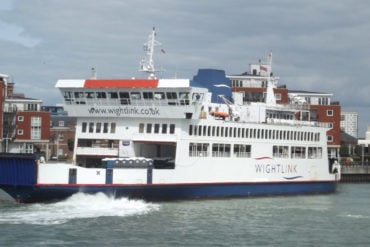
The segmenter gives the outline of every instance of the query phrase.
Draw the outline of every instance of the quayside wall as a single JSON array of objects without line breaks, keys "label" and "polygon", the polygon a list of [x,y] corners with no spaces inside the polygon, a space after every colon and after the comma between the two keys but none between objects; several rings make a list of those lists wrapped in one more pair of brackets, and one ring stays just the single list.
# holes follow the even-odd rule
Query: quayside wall
[{"label": "quayside wall", "polygon": [[364,165],[342,165],[341,168],[341,183],[370,183],[370,166]]}]

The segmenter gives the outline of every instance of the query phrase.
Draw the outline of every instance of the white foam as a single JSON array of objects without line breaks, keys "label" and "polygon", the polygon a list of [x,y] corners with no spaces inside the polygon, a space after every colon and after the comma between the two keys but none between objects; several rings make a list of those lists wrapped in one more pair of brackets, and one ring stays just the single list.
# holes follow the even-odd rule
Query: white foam
[{"label": "white foam", "polygon": [[105,217],[124,217],[145,214],[150,212],[159,210],[159,205],[145,202],[141,200],[130,200],[126,198],[121,198],[117,199],[108,196],[102,193],[92,195],[80,193],[78,193],[63,201],[47,204],[32,204],[17,206],[5,211],[0,211],[0,223],[19,224],[40,224],[44,225],[55,224],[62,224],[74,219]]},{"label": "white foam", "polygon": [[370,217],[365,215],[360,215],[356,214],[356,215],[351,214],[348,214],[344,216],[346,217],[360,219],[369,219]]}]

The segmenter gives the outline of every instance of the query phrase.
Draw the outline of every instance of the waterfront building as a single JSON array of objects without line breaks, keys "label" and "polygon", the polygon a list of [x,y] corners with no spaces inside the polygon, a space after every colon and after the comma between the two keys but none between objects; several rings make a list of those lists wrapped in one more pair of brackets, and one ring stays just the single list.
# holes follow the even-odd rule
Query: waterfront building
[{"label": "waterfront building", "polygon": [[68,116],[68,112],[64,110],[64,107],[60,105],[54,106],[42,106],[42,110],[50,112],[50,134],[49,153],[50,155],[49,159],[54,160],[69,160],[69,161],[73,159],[73,150],[74,142],[76,127],[76,117],[72,117]]},{"label": "waterfront building", "polygon": [[344,132],[356,138],[358,138],[358,113],[356,112],[341,112],[341,116],[340,127]]},{"label": "waterfront building", "polygon": [[328,151],[329,157],[334,158],[339,157],[339,151],[341,142],[340,119],[341,107],[339,102],[330,100],[334,94],[327,93],[315,92],[311,92],[299,90],[289,90],[289,98],[298,97],[303,100],[309,105],[311,117],[315,118],[319,122],[327,124],[329,129],[327,133]]},{"label": "waterfront building", "polygon": [[0,148],[1,152],[22,153],[42,153],[43,155],[47,155],[50,131],[50,113],[41,111],[41,107],[42,101],[38,99],[28,98],[23,93],[14,93],[14,83],[9,81],[9,76],[0,73],[0,114],[1,118],[0,125],[1,137]]}]

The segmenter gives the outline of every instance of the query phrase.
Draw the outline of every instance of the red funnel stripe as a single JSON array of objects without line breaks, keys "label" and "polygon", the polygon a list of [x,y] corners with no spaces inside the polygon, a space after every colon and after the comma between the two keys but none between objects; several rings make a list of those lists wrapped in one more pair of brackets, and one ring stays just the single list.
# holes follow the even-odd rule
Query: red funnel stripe
[{"label": "red funnel stripe", "polygon": [[102,79],[104,80],[96,79],[98,80],[93,79],[91,80],[87,80],[85,81],[84,88],[157,88],[159,80],[153,79],[124,79],[126,80],[118,79]]}]

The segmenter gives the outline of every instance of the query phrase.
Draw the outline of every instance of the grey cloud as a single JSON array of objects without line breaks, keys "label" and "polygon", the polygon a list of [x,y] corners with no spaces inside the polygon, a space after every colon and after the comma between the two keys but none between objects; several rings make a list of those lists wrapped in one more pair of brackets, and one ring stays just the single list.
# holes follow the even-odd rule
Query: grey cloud
[{"label": "grey cloud", "polygon": [[[31,0],[25,1],[13,0],[7,9],[0,9],[0,21],[22,29],[12,40],[0,40],[3,58],[0,64],[0,73],[12,74],[15,79],[17,90],[27,92],[28,96],[42,99],[47,104],[54,104],[61,100],[59,93],[54,87],[56,80],[62,78],[84,78],[90,76],[90,67],[96,67],[99,77],[111,78],[139,76],[138,65],[142,54],[142,46],[152,27],[156,25],[158,37],[167,53],[156,55],[157,66],[165,69],[164,76],[170,77],[174,76],[190,78],[196,73],[197,69],[206,67],[222,69],[231,74],[245,72],[249,63],[266,58],[268,52],[272,50],[274,57],[273,70],[289,88],[334,93],[334,100],[339,100],[345,109],[361,109],[361,126],[359,135],[364,135],[365,127],[370,120],[370,113],[364,109],[369,105],[367,73],[370,65],[369,43],[370,17],[368,13],[370,1],[343,1],[327,0],[299,1],[287,0],[247,1],[243,0],[227,1],[209,1],[161,0],[153,1],[89,0],[69,1],[51,0],[45,1]],[[21,44],[27,40],[36,42],[32,46]]]}]

